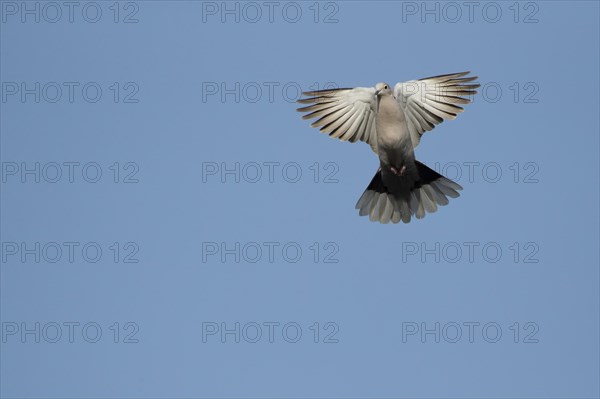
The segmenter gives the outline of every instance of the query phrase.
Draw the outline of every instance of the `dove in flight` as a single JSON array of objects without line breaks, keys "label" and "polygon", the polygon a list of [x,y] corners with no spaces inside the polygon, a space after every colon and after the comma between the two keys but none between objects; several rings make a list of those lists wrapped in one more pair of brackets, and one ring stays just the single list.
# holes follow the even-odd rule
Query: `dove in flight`
[{"label": "dove in flight", "polygon": [[355,142],[359,140],[368,143],[379,158],[380,165],[374,177],[356,204],[360,216],[368,215],[370,220],[382,223],[409,223],[413,215],[420,220],[426,213],[432,213],[449,202],[448,197],[455,198],[459,196],[460,185],[436,172],[415,159],[414,149],[418,146],[421,136],[445,120],[453,119],[464,110],[458,104],[468,104],[480,85],[473,82],[478,76],[467,76],[470,72],[462,72],[397,83],[393,89],[386,83],[377,83],[375,87],[345,88],[304,92],[298,103],[310,105],[297,109],[305,114],[302,119],[318,119],[310,125],[332,137],[345,141]]}]

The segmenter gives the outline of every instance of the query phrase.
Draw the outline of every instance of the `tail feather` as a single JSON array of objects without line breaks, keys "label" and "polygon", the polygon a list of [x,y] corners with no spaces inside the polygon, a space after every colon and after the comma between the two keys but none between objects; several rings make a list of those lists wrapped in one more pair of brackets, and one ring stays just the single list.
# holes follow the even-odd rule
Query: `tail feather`
[{"label": "tail feather", "polygon": [[418,177],[414,178],[407,176],[396,176],[390,173],[383,173],[380,167],[372,180],[356,204],[360,216],[369,216],[370,221],[378,221],[382,223],[400,223],[398,222],[409,223],[413,215],[418,219],[425,217],[426,213],[435,213],[440,206],[446,206],[449,202],[448,197],[455,198],[461,195],[457,192],[463,189],[460,185],[436,172],[417,161],[416,168]]}]

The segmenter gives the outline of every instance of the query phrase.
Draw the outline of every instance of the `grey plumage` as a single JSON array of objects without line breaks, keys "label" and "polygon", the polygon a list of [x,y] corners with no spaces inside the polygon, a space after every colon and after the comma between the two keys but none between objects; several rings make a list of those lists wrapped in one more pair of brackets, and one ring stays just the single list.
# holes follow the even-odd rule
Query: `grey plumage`
[{"label": "grey plumage", "polygon": [[458,198],[461,186],[429,168],[415,159],[414,150],[419,144],[421,136],[445,120],[454,119],[465,110],[460,105],[469,104],[480,84],[472,83],[477,77],[465,77],[470,72],[462,72],[397,83],[393,89],[385,83],[379,83],[373,88],[362,87],[313,91],[302,93],[309,98],[300,98],[299,103],[308,105],[297,110],[306,113],[302,119],[317,119],[310,125],[340,140],[354,142],[359,140],[368,143],[380,159],[380,167],[369,185],[356,204],[360,216],[369,216],[369,220],[384,223],[410,222],[412,215],[419,219],[427,213],[436,212],[439,206],[448,205],[448,198]]}]

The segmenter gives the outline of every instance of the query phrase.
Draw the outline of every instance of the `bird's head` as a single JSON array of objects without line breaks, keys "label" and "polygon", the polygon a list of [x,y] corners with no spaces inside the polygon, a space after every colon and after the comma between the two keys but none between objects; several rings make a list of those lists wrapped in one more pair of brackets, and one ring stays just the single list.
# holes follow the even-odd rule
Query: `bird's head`
[{"label": "bird's head", "polygon": [[376,92],[376,96],[380,96],[391,95],[392,93],[390,86],[386,83],[382,82],[376,84],[375,88]]}]

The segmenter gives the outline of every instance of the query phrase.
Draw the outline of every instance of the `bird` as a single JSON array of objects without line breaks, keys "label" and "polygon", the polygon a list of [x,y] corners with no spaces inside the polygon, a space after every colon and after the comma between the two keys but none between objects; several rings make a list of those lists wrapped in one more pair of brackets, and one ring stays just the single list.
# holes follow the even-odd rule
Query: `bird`
[{"label": "bird", "polygon": [[425,132],[430,131],[445,120],[452,120],[465,110],[460,105],[469,104],[480,85],[474,81],[479,78],[468,71],[435,76],[398,83],[393,87],[382,81],[373,87],[338,88],[303,92],[297,103],[306,105],[296,110],[303,113],[302,119],[317,119],[310,125],[333,138],[351,142],[362,141],[368,143],[379,159],[379,168],[356,204],[360,216],[369,216],[370,221],[384,223],[409,223],[413,216],[420,219],[449,203],[448,197],[457,198],[463,187],[415,159],[415,150]]}]

